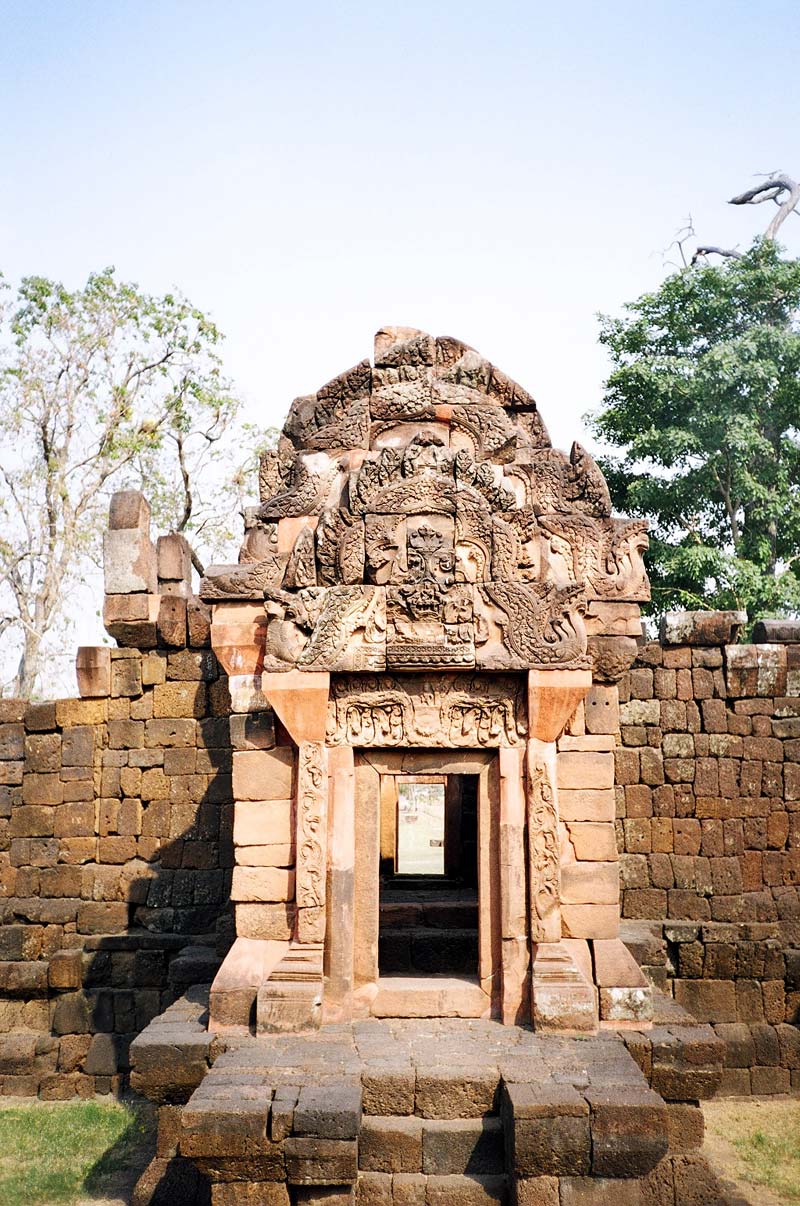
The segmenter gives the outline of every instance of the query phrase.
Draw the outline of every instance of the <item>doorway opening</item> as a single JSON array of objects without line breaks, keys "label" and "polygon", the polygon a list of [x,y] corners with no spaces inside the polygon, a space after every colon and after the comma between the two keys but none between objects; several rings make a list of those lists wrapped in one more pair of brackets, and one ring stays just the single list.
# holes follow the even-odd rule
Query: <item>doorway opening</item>
[{"label": "doorway opening", "polygon": [[478,776],[453,774],[381,775],[381,827],[379,961],[379,974],[477,976],[479,956],[478,887]]}]

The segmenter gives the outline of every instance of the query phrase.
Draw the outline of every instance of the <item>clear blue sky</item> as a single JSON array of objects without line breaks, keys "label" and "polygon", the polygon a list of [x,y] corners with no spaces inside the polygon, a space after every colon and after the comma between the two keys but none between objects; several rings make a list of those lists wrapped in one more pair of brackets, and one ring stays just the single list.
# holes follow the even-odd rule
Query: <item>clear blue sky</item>
[{"label": "clear blue sky", "polygon": [[[597,342],[596,310],[612,311],[661,279],[662,250],[690,211],[704,240],[745,244],[769,219],[766,207],[738,211],[724,202],[757,172],[780,168],[800,175],[800,150],[793,85],[800,59],[800,17],[790,0],[708,2],[496,3],[260,3],[243,0],[19,0],[1,3],[0,84],[3,120],[0,136],[0,267],[9,278],[37,271],[78,285],[90,270],[109,264],[150,291],[176,286],[213,314],[228,336],[225,357],[255,422],[280,423],[290,401],[371,352],[371,335],[380,324],[399,323],[463,337],[532,390],[558,443],[581,435],[580,415],[599,400],[605,364]],[[786,237],[800,251],[800,220],[789,219]]]}]

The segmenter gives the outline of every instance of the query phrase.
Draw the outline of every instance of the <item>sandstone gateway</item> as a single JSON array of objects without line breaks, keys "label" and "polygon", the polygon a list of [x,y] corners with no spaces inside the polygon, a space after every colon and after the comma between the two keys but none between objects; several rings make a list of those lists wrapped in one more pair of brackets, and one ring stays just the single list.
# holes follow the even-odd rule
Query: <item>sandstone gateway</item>
[{"label": "sandstone gateway", "polygon": [[[589,455],[576,443],[569,458],[552,448],[532,398],[463,343],[392,329],[377,336],[375,355],[292,407],[276,453],[262,460],[260,506],[248,509],[239,565],[211,567],[199,593],[212,608],[211,645],[229,679],[232,708],[250,717],[270,708],[278,727],[274,749],[238,751],[233,755],[235,944],[230,966],[258,958],[256,1031],[289,1032],[365,1017],[494,1017],[507,1024],[534,1021],[538,1029],[595,1031],[599,1021],[648,1017],[645,982],[619,938],[619,876],[614,832],[613,755],[617,717],[608,688],[594,692],[587,731],[584,700],[593,682],[610,683],[630,665],[640,630],[638,600],[648,597],[644,524],[612,517],[607,487]],[[381,929],[402,920],[414,930],[434,908],[438,884],[420,881],[402,910],[396,900],[408,882],[398,861],[399,791],[421,780],[438,781],[443,806],[444,879],[454,890],[446,896],[456,930],[476,915],[475,950],[445,932],[435,952],[412,933],[409,974],[384,974]],[[249,1025],[251,1001],[231,1014],[225,967],[211,994],[211,1026]],[[447,969],[447,958],[460,954],[473,965]],[[412,961],[416,948],[429,965],[423,971]]]},{"label": "sandstone gateway", "polygon": [[[238,562],[210,568],[193,596],[187,545],[174,535],[151,542],[148,503],[134,491],[114,495],[105,542],[105,625],[119,647],[79,651],[80,700],[3,711],[10,823],[5,991],[17,999],[0,1065],[18,1087],[52,1096],[117,1088],[130,1043],[131,1084],[160,1105],[159,1153],[137,1189],[137,1202],[460,1205],[723,1202],[702,1156],[700,1100],[717,1090],[727,1046],[706,1021],[739,1022],[738,1016],[696,1020],[650,981],[666,983],[662,905],[636,842],[654,813],[641,745],[661,761],[660,819],[672,835],[658,699],[630,697],[641,640],[639,603],[648,598],[645,524],[613,516],[603,475],[578,443],[567,455],[552,448],[532,396],[460,341],[392,327],[377,333],[374,355],[291,407],[277,450],[261,459],[259,504],[248,508]],[[652,970],[648,980],[620,936],[620,839],[640,881],[622,884],[649,926],[636,948]],[[727,714],[722,652],[700,649],[718,731]],[[771,1025],[786,1078],[800,1063],[786,998]],[[685,643],[730,645],[742,617],[718,615],[712,640]],[[787,653],[775,643],[754,659],[763,668]],[[620,733],[619,680],[630,703]],[[789,821],[779,841],[790,858]]]}]

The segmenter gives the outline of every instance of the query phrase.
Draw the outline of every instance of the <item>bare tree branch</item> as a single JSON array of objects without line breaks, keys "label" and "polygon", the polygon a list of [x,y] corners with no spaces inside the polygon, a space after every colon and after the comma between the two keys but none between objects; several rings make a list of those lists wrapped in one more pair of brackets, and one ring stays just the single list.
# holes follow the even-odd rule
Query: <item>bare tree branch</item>
[{"label": "bare tree branch", "polygon": [[727,258],[735,258],[739,259],[743,258],[742,253],[735,249],[727,249],[712,245],[698,245],[694,253],[690,262],[691,266],[695,266],[699,260],[711,255],[717,255]]},{"label": "bare tree branch", "polygon": [[797,212],[797,207],[800,202],[800,184],[791,177],[783,173],[772,173],[770,178],[730,199],[729,204],[735,205],[756,204],[772,200],[778,205],[778,211],[766,229],[764,237],[768,239],[774,239],[781,225],[792,212]]}]

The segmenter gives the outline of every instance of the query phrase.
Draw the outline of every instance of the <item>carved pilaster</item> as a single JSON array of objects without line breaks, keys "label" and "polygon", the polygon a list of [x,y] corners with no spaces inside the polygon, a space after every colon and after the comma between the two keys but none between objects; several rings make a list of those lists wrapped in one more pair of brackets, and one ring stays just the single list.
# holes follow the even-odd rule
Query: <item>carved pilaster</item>
[{"label": "carved pilaster", "polygon": [[527,805],[530,912],[530,936],[533,943],[560,941],[561,936],[560,893],[560,867],[555,762],[556,744],[533,739],[528,742],[527,755]]},{"label": "carved pilaster", "polygon": [[328,762],[326,746],[319,742],[302,742],[299,747],[297,785],[296,832],[297,865],[296,870],[297,937],[301,943],[323,942],[325,930],[327,831]]}]

